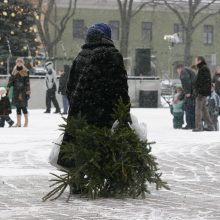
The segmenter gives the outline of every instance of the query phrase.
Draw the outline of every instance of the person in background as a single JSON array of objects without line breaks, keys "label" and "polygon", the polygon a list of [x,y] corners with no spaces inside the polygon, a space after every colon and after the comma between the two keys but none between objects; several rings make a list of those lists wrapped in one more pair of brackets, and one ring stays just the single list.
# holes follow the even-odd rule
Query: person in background
[{"label": "person in background", "polygon": [[23,112],[25,120],[24,125],[24,127],[28,127],[28,112],[27,108],[28,104],[28,101],[30,97],[30,89],[29,70],[25,67],[24,62],[24,58],[20,57],[16,59],[16,64],[9,79],[9,81],[7,87],[7,91],[9,91],[10,87],[13,87],[13,95],[12,102],[15,107],[16,105],[17,113],[17,122],[15,126],[16,127],[21,127],[21,116],[22,112]]},{"label": "person in background", "polygon": [[215,92],[220,96],[220,67],[219,65],[216,69],[216,71],[214,75],[213,79],[212,83],[213,82],[215,88]]},{"label": "person in background", "polygon": [[195,73],[191,68],[185,67],[184,68],[183,64],[178,64],[176,68],[178,74],[180,78],[184,93],[185,93],[185,102],[184,107],[186,119],[186,126],[182,128],[185,129],[194,129],[195,127],[195,102],[194,89],[195,77],[196,79]]},{"label": "person in background", "polygon": [[[214,127],[208,111],[207,109],[206,102],[207,97],[211,95],[211,74],[206,62],[204,58],[200,56],[199,56],[195,58],[195,65],[197,66],[198,72],[195,82],[196,103],[196,108],[195,127],[194,132],[199,132],[205,130],[209,131],[213,131]],[[203,120],[204,120],[206,127],[203,127]]]},{"label": "person in background", "polygon": [[212,85],[212,91],[211,95],[207,97],[207,105],[208,111],[212,120],[212,123],[213,121],[215,131],[219,131],[219,127],[218,118],[220,106],[220,98],[216,92],[215,91],[214,85]]},{"label": "person in background", "polygon": [[67,114],[69,106],[69,103],[66,92],[67,83],[69,76],[69,66],[67,65],[64,66],[64,71],[62,70],[59,71],[60,78],[59,83],[58,93],[61,93],[62,97],[63,105],[63,113],[61,114]]},{"label": "person in background", "polygon": [[45,68],[47,71],[45,78],[46,82],[47,91],[46,92],[46,111],[43,113],[50,113],[51,111],[51,101],[56,109],[54,113],[60,113],[60,107],[56,98],[56,93],[57,89],[56,82],[56,73],[54,69],[54,67],[52,61],[49,61],[45,63]]},{"label": "person in background", "polygon": [[173,100],[171,107],[171,112],[173,116],[173,128],[176,129],[182,129],[182,127],[184,123],[184,94],[183,90],[179,85],[176,89]]},{"label": "person in background", "polygon": [[7,95],[7,92],[5,88],[4,87],[0,87],[0,127],[4,127],[5,125],[5,121],[9,124],[9,128],[10,126],[11,128],[14,123],[14,121],[10,118],[9,114],[11,114],[11,107],[9,99]]}]

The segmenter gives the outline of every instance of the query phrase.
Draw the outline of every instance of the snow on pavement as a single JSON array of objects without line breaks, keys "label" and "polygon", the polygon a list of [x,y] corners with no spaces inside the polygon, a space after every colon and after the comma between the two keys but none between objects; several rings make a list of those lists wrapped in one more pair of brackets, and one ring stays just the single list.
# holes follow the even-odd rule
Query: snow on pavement
[{"label": "snow on pavement", "polygon": [[[63,122],[59,115],[51,114],[42,114],[43,110],[30,110],[30,126],[27,128],[8,128],[0,129],[0,219],[20,219],[30,220],[34,219],[47,220],[73,219],[80,220],[128,220],[201,220],[220,220],[220,132],[208,132],[194,133],[190,131],[172,129],[172,119],[168,109],[133,109],[132,112],[137,116],[139,120],[147,123],[148,129],[148,140],[158,142],[153,146],[153,152],[157,157],[163,174],[163,178],[168,182],[171,188],[171,191],[164,190],[156,191],[154,187],[150,187],[152,192],[145,200],[139,199],[134,200],[130,199],[121,200],[117,199],[98,199],[94,201],[83,199],[76,196],[72,197],[69,203],[65,202],[68,192],[56,201],[43,203],[41,199],[49,190],[49,186],[50,172],[58,173],[55,169],[48,164],[47,160],[49,155],[53,140],[57,138],[61,132],[57,126]],[[15,114],[11,116],[15,119]]]}]

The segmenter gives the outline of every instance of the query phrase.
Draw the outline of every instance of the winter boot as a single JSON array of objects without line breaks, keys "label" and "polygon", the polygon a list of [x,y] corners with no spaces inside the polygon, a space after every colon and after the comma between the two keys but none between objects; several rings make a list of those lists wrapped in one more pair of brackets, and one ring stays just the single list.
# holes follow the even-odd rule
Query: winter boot
[{"label": "winter boot", "polygon": [[47,109],[44,113],[50,113],[50,110]]},{"label": "winter boot", "polygon": [[61,109],[55,109],[57,110],[53,113],[56,114],[61,113],[60,110]]},{"label": "winter boot", "polygon": [[8,120],[9,127],[12,127],[14,125],[14,121],[10,120],[9,122]]},{"label": "winter boot", "polygon": [[17,115],[17,122],[15,126],[13,127],[21,127],[21,115]]},{"label": "winter boot", "polygon": [[28,114],[24,114],[25,121],[24,126],[24,127],[28,127]]}]

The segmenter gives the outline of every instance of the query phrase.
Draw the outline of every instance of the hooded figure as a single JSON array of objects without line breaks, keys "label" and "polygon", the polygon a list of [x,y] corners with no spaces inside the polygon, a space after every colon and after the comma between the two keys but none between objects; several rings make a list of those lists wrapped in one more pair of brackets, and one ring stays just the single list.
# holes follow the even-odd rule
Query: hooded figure
[{"label": "hooded figure", "polygon": [[[89,124],[99,127],[104,127],[111,128],[114,122],[112,116],[115,112],[113,110],[120,97],[121,97],[125,105],[130,105],[130,99],[128,94],[127,73],[124,65],[123,58],[119,51],[115,47],[113,42],[111,39],[111,28],[106,24],[102,23],[98,23],[89,28],[87,34],[86,39],[81,51],[73,62],[71,69],[67,86],[67,94],[70,105],[68,117],[76,116],[80,113],[86,119]],[[63,154],[60,152],[58,163],[59,164],[67,167],[72,165],[62,161]],[[66,132],[63,141],[67,143],[70,138]]]},{"label": "hooded figure", "polygon": [[11,115],[11,107],[9,99],[7,96],[7,92],[5,88],[4,87],[0,87],[0,127],[4,127],[5,124],[5,120],[9,125],[10,128],[14,123],[9,116],[10,113]]},{"label": "hooded figure", "polygon": [[57,91],[56,82],[56,71],[54,70],[54,66],[52,62],[53,61],[49,61],[45,63],[45,68],[47,71],[47,73],[45,77],[46,83],[46,89],[47,87],[46,96],[46,109],[45,113],[50,113],[51,109],[51,101],[56,109],[54,113],[60,113],[60,108],[56,98],[56,89]]}]

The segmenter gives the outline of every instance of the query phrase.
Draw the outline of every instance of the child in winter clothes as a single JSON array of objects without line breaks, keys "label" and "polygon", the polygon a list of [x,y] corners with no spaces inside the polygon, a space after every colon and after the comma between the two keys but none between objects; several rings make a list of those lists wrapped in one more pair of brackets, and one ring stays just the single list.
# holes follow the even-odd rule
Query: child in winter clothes
[{"label": "child in winter clothes", "polygon": [[218,117],[219,113],[220,105],[220,98],[216,92],[214,88],[214,85],[212,88],[212,92],[210,96],[207,97],[207,105],[208,111],[213,123],[215,130],[216,131],[220,130],[219,129]]},{"label": "child in winter clothes", "polygon": [[5,88],[4,87],[0,87],[0,127],[4,127],[5,124],[5,120],[9,125],[10,128],[14,123],[9,116],[10,113],[11,115],[11,107],[9,99],[7,96],[7,93]]},{"label": "child in winter clothes", "polygon": [[172,110],[171,112],[173,116],[173,125],[174,129],[181,129],[183,124],[184,124],[184,96],[183,89],[181,87],[177,87],[176,90],[172,104],[171,108]]}]

